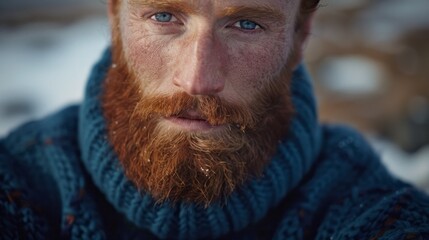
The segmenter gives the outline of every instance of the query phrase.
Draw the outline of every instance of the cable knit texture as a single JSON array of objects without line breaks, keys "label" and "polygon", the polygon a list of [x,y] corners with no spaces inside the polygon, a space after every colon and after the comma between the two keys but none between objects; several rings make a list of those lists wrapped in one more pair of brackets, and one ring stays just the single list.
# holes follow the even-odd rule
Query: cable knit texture
[{"label": "cable knit texture", "polygon": [[297,113],[294,117],[289,132],[279,144],[277,152],[260,178],[250,180],[230,195],[225,204],[215,203],[207,207],[183,202],[157,204],[148,193],[137,189],[127,178],[107,138],[106,124],[100,102],[106,73],[111,64],[110,51],[106,50],[101,60],[93,69],[82,104],[69,107],[42,120],[31,122],[21,127],[0,142],[0,239],[211,239],[215,238],[232,239],[429,239],[429,198],[412,187],[393,178],[388,174],[371,148],[359,134],[347,128],[338,126],[319,126],[314,97],[309,77],[302,65],[294,72],[292,84],[293,102]]}]

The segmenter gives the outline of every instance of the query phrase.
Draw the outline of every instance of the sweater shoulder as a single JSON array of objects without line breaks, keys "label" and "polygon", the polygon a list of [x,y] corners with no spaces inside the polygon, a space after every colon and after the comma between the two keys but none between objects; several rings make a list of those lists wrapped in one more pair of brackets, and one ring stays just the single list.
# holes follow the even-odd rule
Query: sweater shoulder
[{"label": "sweater shoulder", "polygon": [[316,163],[317,168],[321,166],[325,170],[337,166],[337,172],[341,171],[346,179],[342,179],[341,183],[347,183],[351,186],[362,185],[372,187],[372,184],[379,185],[395,185],[398,181],[390,174],[385,166],[382,162],[379,154],[372,146],[364,135],[356,130],[347,126],[337,125],[325,125],[323,128],[323,145],[320,154]]},{"label": "sweater shoulder", "polygon": [[325,158],[329,159],[336,158],[341,158],[347,160],[352,164],[354,164],[368,167],[368,163],[372,166],[371,162],[375,164],[381,163],[379,156],[376,153],[365,137],[359,132],[351,127],[340,125],[324,125],[323,128],[323,144],[321,154],[321,158]]},{"label": "sweater shoulder", "polygon": [[14,130],[5,137],[1,142],[5,150],[14,155],[28,151],[29,147],[40,145],[47,144],[54,138],[71,139],[76,139],[77,132],[78,110],[79,108],[76,104],[65,108],[44,118],[27,122]]},{"label": "sweater shoulder", "polygon": [[406,239],[406,237],[417,237],[409,239],[429,239],[427,235],[429,227],[429,204],[428,197],[411,186],[396,179],[389,174],[371,146],[359,132],[350,128],[342,126],[324,126],[322,131],[323,141],[320,153],[310,171],[299,185],[285,200],[282,206],[286,211],[282,212],[281,208],[276,209],[275,216],[282,216],[281,226],[275,235],[275,239]]},{"label": "sweater shoulder", "polygon": [[326,178],[333,175],[337,177],[331,180],[330,188],[332,194],[326,209],[325,216],[319,229],[319,239],[426,239],[429,235],[429,197],[412,186],[397,179],[389,173],[381,162],[379,157],[365,138],[358,132],[350,128],[342,126],[324,126],[324,142],[319,165],[322,176]]},{"label": "sweater shoulder", "polygon": [[55,178],[56,169],[50,159],[56,153],[51,149],[57,141],[70,147],[70,154],[74,154],[77,150],[76,145],[78,106],[72,106],[39,120],[29,122],[12,131],[8,136],[0,140],[0,229],[9,229],[0,234],[0,239],[6,238],[15,239],[25,230],[25,236],[34,239],[47,239],[51,231],[59,227],[55,220],[59,218],[61,206],[58,187]]},{"label": "sweater shoulder", "polygon": [[315,239],[429,239],[429,197],[424,193],[407,184],[397,184],[395,188],[380,188],[364,189],[354,188],[347,197],[340,199],[329,207],[327,213],[318,229],[318,237]]},{"label": "sweater shoulder", "polygon": [[78,153],[77,142],[77,120],[78,106],[72,106],[66,108],[43,119],[29,122],[19,127],[13,131],[5,138],[0,140],[0,161],[3,166],[0,170],[0,175],[9,176],[15,178],[17,182],[31,184],[36,190],[38,186],[45,188],[44,181],[51,181],[54,173],[56,169],[52,169],[52,165],[50,160],[55,153],[51,150],[58,145],[67,146],[70,155]]},{"label": "sweater shoulder", "polygon": [[323,131],[324,141],[322,149],[318,159],[313,167],[313,172],[312,177],[317,181],[309,181],[309,185],[322,181],[328,181],[330,188],[324,189],[335,199],[341,199],[354,194],[366,192],[393,192],[405,187],[412,186],[399,180],[389,173],[387,169],[382,162],[379,155],[361,133],[351,128],[337,125],[338,126],[324,126]]}]

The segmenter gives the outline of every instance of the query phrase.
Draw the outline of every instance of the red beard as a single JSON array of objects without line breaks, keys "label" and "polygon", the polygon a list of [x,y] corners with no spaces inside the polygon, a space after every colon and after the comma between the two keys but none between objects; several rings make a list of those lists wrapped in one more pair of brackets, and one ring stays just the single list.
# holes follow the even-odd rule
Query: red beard
[{"label": "red beard", "polygon": [[[185,93],[178,93],[171,96],[147,96],[141,88],[138,79],[129,66],[122,53],[122,43],[114,32],[113,55],[114,66],[109,70],[104,87],[103,106],[108,128],[109,139],[129,179],[140,189],[148,192],[159,202],[167,200],[174,202],[179,201],[208,204],[215,200],[222,200],[251,178],[259,176],[273,155],[280,140],[285,135],[293,112],[289,90],[291,72],[286,66],[280,75],[272,78],[255,96],[252,102],[240,105],[231,104],[216,96],[190,96]],[[162,121],[165,117],[177,116],[189,109],[197,111],[212,125],[221,125],[216,130],[204,132],[192,132],[166,126]]]}]

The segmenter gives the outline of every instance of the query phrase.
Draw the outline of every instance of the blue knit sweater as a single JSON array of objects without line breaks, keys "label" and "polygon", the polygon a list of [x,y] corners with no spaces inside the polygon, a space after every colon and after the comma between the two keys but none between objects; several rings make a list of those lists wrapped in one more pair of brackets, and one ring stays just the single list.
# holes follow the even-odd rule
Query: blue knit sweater
[{"label": "blue knit sweater", "polygon": [[92,72],[83,102],[78,106],[71,106],[42,120],[31,122],[21,127],[0,141],[0,239],[210,239],[214,238],[235,239],[429,239],[429,201],[427,196],[412,187],[393,178],[387,173],[376,154],[359,134],[345,127],[333,126],[321,126],[318,122],[313,94],[309,78],[302,66],[294,72],[292,84],[293,101],[297,113],[292,122],[290,131],[279,144],[277,152],[260,178],[250,180],[231,195],[225,204],[215,203],[207,207],[183,202],[156,204],[149,193],[140,191],[127,179],[107,138],[105,121],[100,102],[106,70],[112,65],[108,49]]}]

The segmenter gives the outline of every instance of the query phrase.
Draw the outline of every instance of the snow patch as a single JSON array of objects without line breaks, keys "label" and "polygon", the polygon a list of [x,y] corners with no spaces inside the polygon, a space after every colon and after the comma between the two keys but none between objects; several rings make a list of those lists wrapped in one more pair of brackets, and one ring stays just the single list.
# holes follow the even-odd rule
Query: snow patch
[{"label": "snow patch", "polygon": [[320,79],[324,87],[335,93],[350,97],[375,94],[380,92],[383,89],[385,74],[379,63],[368,58],[357,56],[348,56],[342,57],[330,58],[324,61],[324,62],[318,71]]},{"label": "snow patch", "polygon": [[2,75],[0,82],[0,103],[13,105],[17,102],[26,101],[37,109],[31,113],[24,113],[19,116],[4,116],[4,111],[0,112],[0,135],[6,134],[8,130],[17,126],[29,118],[39,118],[64,106],[82,100],[85,83],[92,67],[108,44],[109,40],[109,33],[107,19],[103,17],[97,17],[82,20],[69,25],[50,23],[43,23],[31,24],[15,29],[1,28],[0,47],[0,71]]}]

